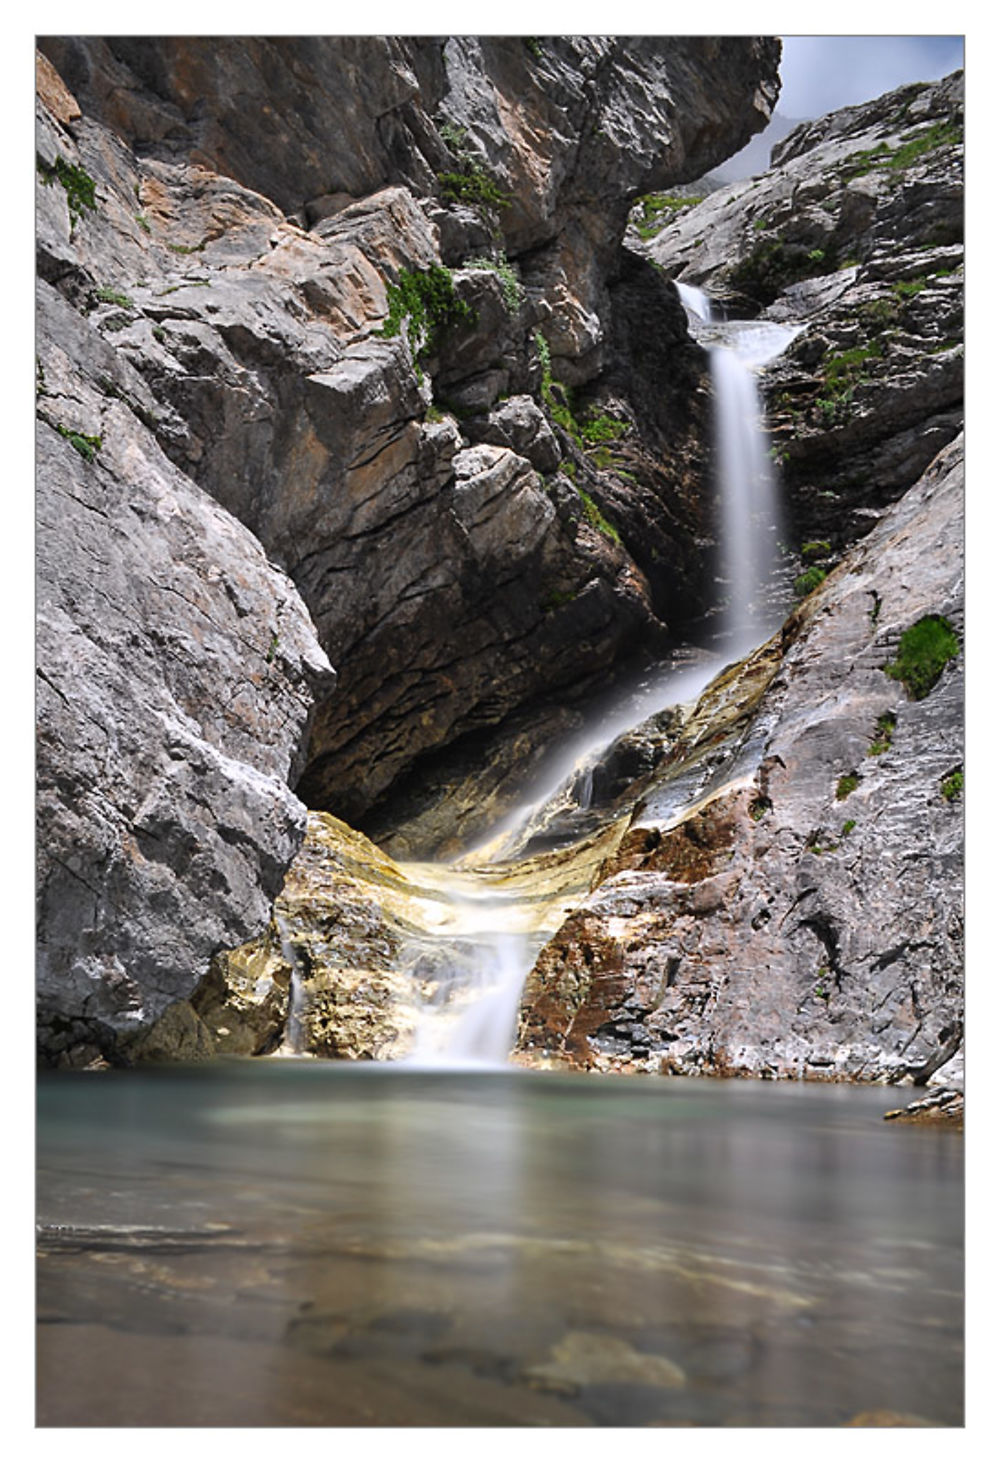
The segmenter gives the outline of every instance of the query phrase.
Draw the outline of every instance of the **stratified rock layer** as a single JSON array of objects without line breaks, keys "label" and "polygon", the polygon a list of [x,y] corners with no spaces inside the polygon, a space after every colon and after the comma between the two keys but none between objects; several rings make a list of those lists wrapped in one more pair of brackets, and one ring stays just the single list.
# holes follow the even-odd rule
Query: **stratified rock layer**
[{"label": "stratified rock layer", "polygon": [[[168,461],[145,424],[154,407],[143,382],[84,317],[42,281],[38,298],[37,570],[38,751],[39,1043],[45,1060],[79,1064],[100,1055],[133,1061],[156,1021],[193,992],[214,953],[259,932],[305,830],[305,809],[289,789],[302,759],[313,692],[333,677],[293,583],[271,565],[247,530]],[[197,1055],[201,1046],[192,1025],[174,1022],[170,1055]]]},{"label": "stratified rock layer", "polygon": [[[46,38],[39,132],[39,269],[145,383],[150,425],[168,458],[242,521],[298,587],[339,678],[336,696],[320,698],[301,795],[365,827],[382,825],[432,759],[436,775],[451,776],[441,758],[514,721],[537,752],[569,698],[582,698],[625,659],[661,647],[686,595],[702,594],[700,477],[705,457],[696,390],[703,368],[668,286],[644,263],[618,326],[618,277],[635,273],[618,248],[634,193],[702,172],[763,126],[776,91],[777,42],[757,38],[556,38],[532,45],[516,38],[136,38]],[[622,454],[618,477],[599,442],[554,426],[557,382],[591,382],[606,366],[634,447],[644,427],[626,400],[635,379],[618,359],[643,312],[671,319],[665,372],[676,354],[677,389],[657,394],[649,450]],[[438,338],[390,316],[395,289],[444,262],[464,314]],[[96,185],[96,207],[72,209],[58,169],[79,167]],[[428,853],[442,833],[429,825],[409,848]],[[567,456],[576,481],[553,475]],[[606,410],[596,397],[576,410]]]},{"label": "stratified rock layer", "polygon": [[[951,659],[928,694],[916,700],[887,672],[905,631],[928,615],[945,617],[961,640],[963,459],[960,441],[939,456],[921,479],[794,614],[782,636],[709,691],[658,777],[646,781],[636,813],[597,885],[540,955],[523,994],[519,1047],[527,1056],[601,1068],[635,1067],[668,1072],[925,1082],[955,1056],[961,1042],[962,998],[962,657]],[[686,776],[696,798],[678,815],[673,783]]]}]

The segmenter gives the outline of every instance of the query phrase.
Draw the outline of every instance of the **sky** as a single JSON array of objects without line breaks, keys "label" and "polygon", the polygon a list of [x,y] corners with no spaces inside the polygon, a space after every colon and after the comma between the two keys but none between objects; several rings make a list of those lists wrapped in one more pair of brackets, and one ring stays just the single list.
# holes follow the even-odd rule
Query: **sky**
[{"label": "sky", "polygon": [[798,119],[816,118],[836,109],[871,99],[908,82],[936,80],[963,66],[963,38],[959,36],[783,36],[782,89],[776,108],[785,116]]}]

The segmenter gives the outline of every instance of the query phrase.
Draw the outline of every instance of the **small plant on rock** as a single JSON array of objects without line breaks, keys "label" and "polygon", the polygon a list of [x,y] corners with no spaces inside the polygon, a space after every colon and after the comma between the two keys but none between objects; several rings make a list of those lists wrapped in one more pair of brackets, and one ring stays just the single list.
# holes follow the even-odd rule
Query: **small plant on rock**
[{"label": "small plant on rock", "polygon": [[466,261],[462,267],[466,269],[488,270],[497,275],[500,282],[505,305],[512,314],[518,310],[525,297],[525,291],[514,269],[508,260],[485,257],[479,257]]},{"label": "small plant on rock", "polygon": [[417,365],[436,352],[444,336],[451,330],[463,325],[469,326],[475,323],[476,313],[455,291],[450,270],[434,265],[424,271],[401,270],[398,284],[388,286],[387,295],[389,314],[379,334],[388,339],[399,334],[405,323]]},{"label": "small plant on rock", "polygon": [[942,616],[930,615],[919,620],[902,634],[896,659],[884,668],[887,675],[903,683],[912,699],[919,700],[927,696],[936,684],[947,664],[959,653],[959,642],[949,621]]},{"label": "small plant on rock", "polygon": [[70,430],[61,424],[57,424],[56,429],[87,462],[92,462],[103,444],[101,435],[88,435]]},{"label": "small plant on rock", "polygon": [[941,781],[941,792],[945,800],[950,803],[958,799],[964,789],[964,774],[962,769],[958,768],[946,775]]},{"label": "small plant on rock", "polygon": [[838,801],[843,801],[858,787],[860,779],[856,773],[852,772],[840,777],[836,785],[835,796]]},{"label": "small plant on rock", "polygon": [[827,576],[827,571],[818,565],[813,565],[794,581],[793,592],[800,599],[805,597],[819,587]]},{"label": "small plant on rock", "polygon": [[880,756],[889,750],[892,744],[892,740],[897,721],[897,715],[893,712],[886,712],[879,717],[876,724],[876,735],[867,752],[867,756]]},{"label": "small plant on rock", "polygon": [[53,165],[49,166],[39,158],[37,164],[39,174],[46,185],[58,180],[66,193],[72,232],[77,221],[82,217],[85,210],[96,211],[95,182],[82,166],[71,164],[61,156],[57,156]]}]

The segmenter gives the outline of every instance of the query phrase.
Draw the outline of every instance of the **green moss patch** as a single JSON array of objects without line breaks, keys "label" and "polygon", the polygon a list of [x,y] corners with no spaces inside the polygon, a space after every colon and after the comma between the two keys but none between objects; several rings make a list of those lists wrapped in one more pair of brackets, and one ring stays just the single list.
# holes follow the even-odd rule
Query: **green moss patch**
[{"label": "green moss patch", "polygon": [[794,581],[793,591],[797,598],[803,598],[812,592],[821,585],[827,576],[827,571],[818,565],[813,565]]},{"label": "green moss patch", "polygon": [[836,785],[835,796],[838,801],[844,801],[858,786],[860,781],[859,777],[856,773],[852,772],[840,777]]},{"label": "green moss patch", "polygon": [[389,285],[387,291],[389,314],[379,334],[388,339],[399,334],[405,322],[409,322],[409,332],[417,364],[436,352],[445,335],[456,327],[473,325],[477,317],[472,307],[458,296],[454,288],[451,271],[441,266],[432,266],[424,271],[401,270],[398,285]]},{"label": "green moss patch", "polygon": [[911,698],[917,700],[925,698],[937,683],[947,664],[958,655],[959,643],[951,623],[942,616],[930,615],[919,620],[902,634],[896,659],[884,667],[886,674],[903,684]]},{"label": "green moss patch", "polygon": [[581,488],[577,489],[583,508],[583,514],[589,524],[611,541],[618,545],[622,543],[621,537],[615,526],[607,519],[591,496]]},{"label": "green moss patch", "polygon": [[890,749],[897,721],[897,715],[893,712],[886,712],[878,718],[876,725],[876,734],[867,751],[867,756],[880,756]]},{"label": "green moss patch", "polygon": [[641,216],[635,225],[641,238],[650,239],[660,232],[675,214],[702,201],[702,197],[653,193],[642,197],[637,201]]},{"label": "green moss patch", "polygon": [[101,435],[88,435],[70,430],[61,424],[57,424],[56,429],[87,462],[92,462],[103,444]]},{"label": "green moss patch", "polygon": [[941,779],[941,792],[944,799],[949,803],[958,799],[964,790],[964,774],[962,768],[957,768]]},{"label": "green moss patch", "polygon": [[45,186],[58,181],[65,190],[71,219],[71,228],[86,210],[96,212],[95,182],[81,166],[71,164],[61,156],[57,156],[54,164],[50,167],[39,158],[37,162],[38,172]]}]

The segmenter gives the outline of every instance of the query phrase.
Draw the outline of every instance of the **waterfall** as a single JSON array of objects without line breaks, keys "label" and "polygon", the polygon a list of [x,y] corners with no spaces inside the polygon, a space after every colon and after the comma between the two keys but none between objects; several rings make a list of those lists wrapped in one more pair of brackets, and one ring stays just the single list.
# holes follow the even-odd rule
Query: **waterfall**
[{"label": "waterfall", "polygon": [[[452,936],[454,957],[423,1014],[410,1060],[424,1066],[495,1065],[505,1063],[514,1039],[518,1006],[524,981],[545,936],[536,932],[534,940],[516,916],[514,902],[488,889],[490,864],[521,854],[531,839],[568,812],[586,813],[593,801],[594,767],[618,737],[660,711],[692,701],[729,662],[746,654],[775,628],[785,608],[776,578],[779,568],[780,503],[772,465],[765,446],[757,370],[780,354],[803,328],[767,322],[718,321],[710,298],[694,286],[675,282],[695,336],[709,352],[713,395],[713,447],[719,514],[719,578],[724,590],[721,634],[716,645],[692,664],[670,665],[652,673],[592,720],[588,729],[550,759],[548,768],[524,800],[469,857],[477,862],[465,875],[455,874],[451,894],[460,931]],[[472,896],[468,880],[480,876],[487,890]],[[437,883],[444,888],[447,876],[439,870]]]},{"label": "waterfall", "polygon": [[278,934],[281,954],[290,969],[289,1003],[283,1042],[278,1054],[284,1056],[299,1056],[303,1054],[303,1028],[304,994],[299,963],[299,956],[292,941],[290,932],[284,918],[275,910],[273,917]]},{"label": "waterfall", "polygon": [[770,322],[715,322],[711,300],[699,289],[676,281],[676,289],[690,317],[694,335],[709,351],[713,398],[713,440],[719,535],[718,573],[726,595],[722,609],[722,647],[730,656],[747,654],[779,622],[784,609],[776,580],[780,569],[781,507],[775,473],[766,445],[757,371],[783,352],[803,327]]}]

